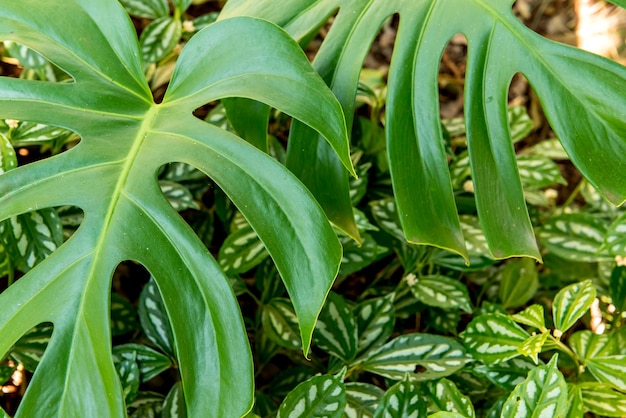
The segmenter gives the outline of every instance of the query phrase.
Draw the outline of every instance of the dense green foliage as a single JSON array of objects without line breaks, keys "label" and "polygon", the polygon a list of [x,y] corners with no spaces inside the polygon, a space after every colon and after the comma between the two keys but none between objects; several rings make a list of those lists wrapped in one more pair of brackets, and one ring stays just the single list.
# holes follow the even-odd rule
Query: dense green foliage
[{"label": "dense green foliage", "polygon": [[[1,403],[18,417],[123,416],[202,417],[276,416],[381,417],[420,416],[453,417],[626,415],[626,268],[619,265],[626,254],[626,212],[612,205],[626,199],[626,95],[626,68],[602,58],[545,39],[528,30],[511,13],[511,1],[453,0],[426,1],[320,0],[229,0],[222,11],[184,20],[191,1],[114,0],[0,1],[1,52],[23,66],[19,78],[0,76],[0,276],[7,278],[0,299],[0,384],[12,382],[16,373],[30,377],[18,410],[8,397]],[[469,40],[464,119],[440,120],[436,77],[443,47],[459,31]],[[524,107],[507,107],[507,90],[515,72],[522,72],[536,90],[556,137],[532,145],[525,140],[534,127]],[[398,36],[387,80],[382,72],[361,68],[378,28],[395,15],[399,16]],[[332,15],[334,22],[311,65],[302,50]],[[563,197],[555,189],[568,183],[558,168],[571,162],[586,176]],[[34,151],[38,161],[18,166],[17,149]],[[142,33],[137,38],[129,13]]]}]

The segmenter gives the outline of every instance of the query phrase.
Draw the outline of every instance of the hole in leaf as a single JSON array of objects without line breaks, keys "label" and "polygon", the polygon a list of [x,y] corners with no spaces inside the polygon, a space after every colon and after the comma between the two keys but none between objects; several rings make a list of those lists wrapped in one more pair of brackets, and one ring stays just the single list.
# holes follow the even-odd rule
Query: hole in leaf
[{"label": "hole in leaf", "polygon": [[417,364],[414,370],[414,373],[419,374],[426,372],[428,369],[425,367],[419,364]]},{"label": "hole in leaf", "polygon": [[13,41],[5,41],[0,44],[0,75],[12,77],[17,77],[25,79],[46,81],[53,82],[71,81],[72,77],[35,50],[32,49]]},{"label": "hole in leaf", "polygon": [[440,114],[443,119],[463,118],[464,101],[464,92],[467,49],[467,40],[463,34],[457,34],[450,40],[441,57],[439,74],[438,79],[440,106]]}]

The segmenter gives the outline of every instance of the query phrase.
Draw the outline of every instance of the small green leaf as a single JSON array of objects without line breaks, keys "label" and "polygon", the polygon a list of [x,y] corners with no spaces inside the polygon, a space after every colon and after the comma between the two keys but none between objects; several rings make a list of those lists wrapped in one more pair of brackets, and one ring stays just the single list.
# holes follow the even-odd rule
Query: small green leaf
[{"label": "small green leaf", "polygon": [[614,355],[610,356],[596,357],[588,359],[586,363],[587,368],[596,379],[601,382],[609,385],[622,392],[626,392],[626,355]]},{"label": "small green leaf", "polygon": [[111,293],[111,329],[113,337],[123,335],[135,330],[139,329],[140,325],[137,319],[137,313],[135,308],[128,300],[116,293]]},{"label": "small green leaf", "polygon": [[425,399],[422,395],[416,383],[413,382],[407,374],[404,379],[390,388],[385,394],[375,413],[374,418],[393,418],[397,417],[410,418],[418,418],[426,415],[427,403]]},{"label": "small green leaf", "polygon": [[15,151],[10,141],[0,132],[0,174],[4,173],[16,167],[18,163]]},{"label": "small green leaf", "polygon": [[192,1],[193,0],[173,0],[173,4],[176,10],[180,12],[181,14],[188,8]]},{"label": "small green leaf", "polygon": [[429,308],[426,312],[429,327],[444,334],[451,334],[455,335],[458,334],[458,326],[461,319],[461,312],[457,309],[448,309]]},{"label": "small green leaf", "polygon": [[522,311],[516,314],[510,316],[514,321],[519,323],[539,329],[542,332],[546,330],[544,313],[544,309],[542,305],[537,304],[533,304]]},{"label": "small green leaf", "polygon": [[609,226],[608,231],[605,238],[606,246],[611,254],[617,256],[626,256],[626,213],[624,213]]},{"label": "small green leaf", "polygon": [[297,319],[290,301],[284,298],[274,298],[267,303],[263,308],[261,317],[262,321],[263,331],[271,341],[280,346],[289,349],[298,350],[302,348]]},{"label": "small green leaf", "polygon": [[554,298],[553,309],[553,313],[555,329],[554,333],[557,338],[574,325],[576,321],[582,317],[587,312],[596,296],[596,290],[591,280],[584,281],[570,285],[560,290]]},{"label": "small green leaf", "polygon": [[177,381],[173,386],[164,400],[161,414],[161,418],[187,418],[186,408],[184,400],[184,396],[181,383]]},{"label": "small green leaf", "polygon": [[125,403],[128,404],[132,402],[137,395],[140,381],[140,375],[138,366],[134,358],[124,358],[120,361],[116,363],[116,368],[122,387],[122,391]]},{"label": "small green leaf", "polygon": [[585,408],[584,403],[580,386],[576,384],[568,384],[568,407],[567,418],[584,418]]},{"label": "small green leaf", "polygon": [[415,274],[409,274],[405,278],[412,292],[419,301],[427,305],[446,309],[457,308],[469,313],[473,311],[468,291],[466,286],[458,280],[452,279],[448,277],[439,275],[416,277]]},{"label": "small green leaf", "polygon": [[243,273],[248,271],[259,264],[269,256],[263,244],[256,233],[247,222],[242,228],[236,230],[229,235],[223,243],[220,249],[218,258],[221,268],[228,274],[239,273]]},{"label": "small green leaf", "polygon": [[611,302],[615,307],[618,312],[622,312],[626,311],[626,266],[619,266],[614,268],[611,274],[610,283],[610,290]]},{"label": "small green leaf", "polygon": [[429,406],[428,411],[431,413],[440,411],[456,413],[462,417],[473,418],[475,414],[474,408],[469,397],[462,394],[454,383],[446,379],[442,379],[436,382],[429,382],[425,385],[429,393],[428,400]]},{"label": "small green leaf", "polygon": [[380,227],[383,230],[401,242],[406,242],[406,238],[400,224],[395,204],[394,198],[386,198],[388,199],[378,200],[370,203],[372,214],[376,222]]},{"label": "small green leaf", "polygon": [[519,353],[525,356],[530,357],[537,365],[539,361],[538,356],[541,352],[546,341],[549,336],[549,333],[545,332],[540,334],[534,335],[530,337],[520,345],[518,349]]},{"label": "small green leaf", "polygon": [[372,418],[374,417],[377,406],[384,396],[385,392],[377,386],[366,383],[354,382],[345,384],[346,394],[346,399],[345,416],[349,418]]},{"label": "small green leaf", "polygon": [[520,141],[528,136],[533,130],[534,123],[528,114],[525,106],[510,106],[507,113],[510,130],[511,138],[514,143]]},{"label": "small green leaf", "polygon": [[527,379],[522,383],[518,385],[508,398],[503,407],[502,414],[503,417],[517,417],[521,418],[526,417],[555,417],[564,416],[567,411],[568,390],[563,376],[557,367],[557,356],[555,355],[548,365],[538,367],[530,372]]},{"label": "small green leaf", "polygon": [[141,381],[144,382],[148,381],[162,372],[173,367],[172,360],[168,357],[157,351],[147,346],[138,344],[126,344],[113,347],[113,361],[120,362],[125,359],[133,359],[138,364]]},{"label": "small green leaf", "polygon": [[134,401],[128,405],[128,412],[129,418],[161,418],[161,414],[164,397],[162,394],[151,392],[138,392],[138,393]]},{"label": "small green leaf", "polygon": [[195,202],[192,194],[188,188],[177,182],[166,180],[159,180],[159,185],[164,195],[172,207],[179,212],[189,209],[199,209],[199,205]]},{"label": "small green leaf", "polygon": [[465,239],[465,243],[468,253],[482,256],[492,258],[491,251],[488,245],[480,223],[477,217],[468,215],[462,215],[459,217],[461,224],[461,228]]},{"label": "small green leaf", "polygon": [[53,326],[49,323],[43,323],[33,328],[29,331],[14,345],[10,355],[12,359],[23,364],[25,369],[30,372],[34,372],[39,363],[50,340],[50,338],[53,332]]},{"label": "small green leaf", "polygon": [[36,265],[42,261],[62,244],[63,240],[61,222],[54,208],[46,208],[13,217],[0,223],[0,237],[13,265],[22,272],[28,272]]},{"label": "small green leaf", "polygon": [[151,278],[142,291],[140,295],[138,309],[139,317],[141,325],[148,339],[169,355],[174,357],[172,330],[170,324],[161,295],[156,285],[155,281]]},{"label": "small green leaf", "polygon": [[531,360],[525,357],[518,357],[507,361],[500,362],[496,364],[486,365],[481,365],[474,367],[473,371],[477,374],[483,376],[492,383],[508,391],[514,390],[515,386],[523,382],[526,378],[529,372],[537,366]]},{"label": "small green leaf", "polygon": [[378,256],[386,251],[386,249],[379,246],[371,235],[366,233],[361,233],[361,246],[351,237],[347,236],[341,236],[340,241],[343,247],[343,255],[339,273],[342,277],[358,271],[372,263]]},{"label": "small green leaf", "polygon": [[518,349],[521,345],[530,335],[519,326],[508,316],[496,313],[481,315],[472,320],[461,335],[463,342],[472,356],[486,363],[494,363],[510,359],[519,355]]},{"label": "small green leaf", "polygon": [[569,157],[558,139],[554,138],[552,139],[547,139],[540,142],[529,149],[527,153],[535,155],[549,158],[553,160],[569,160]]},{"label": "small green leaf", "polygon": [[394,292],[385,296],[364,301],[355,308],[354,313],[357,321],[358,335],[357,351],[358,355],[363,355],[388,340],[392,333],[395,325]]},{"label": "small green leaf", "polygon": [[592,215],[579,213],[577,214],[568,214],[559,216],[552,218],[540,229],[538,234],[540,242],[550,251],[563,258],[570,261],[581,262],[594,262],[613,258],[607,252],[603,250],[604,239],[607,232],[607,227],[604,220]]},{"label": "small green leaf", "polygon": [[401,335],[368,355],[362,365],[364,370],[395,380],[403,379],[408,372],[413,380],[428,380],[447,376],[462,368],[470,359],[461,345],[453,339],[436,335],[414,333]]},{"label": "small green leaf", "polygon": [[124,6],[128,13],[134,16],[152,19],[167,16],[169,13],[168,1],[164,0],[119,0],[122,5]]},{"label": "small green leaf", "polygon": [[517,162],[520,179],[525,188],[542,188],[557,184],[567,185],[567,181],[562,176],[558,165],[550,159],[545,157],[526,155],[522,155],[517,158]]},{"label": "small green leaf", "polygon": [[169,16],[164,16],[156,19],[143,29],[140,39],[140,44],[142,56],[144,63],[155,63],[162,59],[174,50],[180,39],[182,32],[182,27],[180,21],[176,20]]},{"label": "small green leaf", "polygon": [[520,260],[507,263],[500,274],[501,282],[500,281],[499,295],[502,305],[506,308],[517,308],[527,303],[534,295],[538,287],[538,277],[535,259],[525,258]]},{"label": "small green leaf", "polygon": [[350,361],[356,356],[357,342],[357,323],[355,318],[343,297],[332,292],[328,295],[326,303],[319,317],[313,337],[314,343],[325,351],[338,357],[346,362]]},{"label": "small green leaf", "polygon": [[596,334],[589,330],[583,330],[574,333],[570,336],[568,342],[571,348],[578,357],[584,362],[592,358],[607,356],[615,354],[615,339],[611,338],[611,336],[606,334]]},{"label": "small green leaf", "polygon": [[338,418],[342,417],[346,403],[346,398],[345,387],[341,378],[337,376],[327,375],[316,376],[298,385],[285,399],[279,408],[277,418],[320,418],[324,417],[333,418]]},{"label": "small green leaf", "polygon": [[585,407],[588,411],[600,416],[617,417],[622,417],[626,415],[626,394],[620,392],[605,384],[592,382],[584,382],[577,385],[580,389],[582,395],[582,399]]}]

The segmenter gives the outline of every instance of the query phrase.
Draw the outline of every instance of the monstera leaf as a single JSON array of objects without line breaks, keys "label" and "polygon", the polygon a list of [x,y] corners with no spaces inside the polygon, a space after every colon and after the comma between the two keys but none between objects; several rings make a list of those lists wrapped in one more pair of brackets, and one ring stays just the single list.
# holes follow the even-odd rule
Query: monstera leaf
[{"label": "monstera leaf", "polygon": [[[626,113],[626,70],[623,66],[577,49],[547,40],[525,27],[512,13],[513,0],[285,0],[276,8],[273,0],[229,0],[221,16],[249,15],[266,18],[284,27],[295,37],[304,38],[334,15],[332,26],[313,64],[340,99],[347,116],[351,115],[362,63],[378,30],[390,16],[399,15],[399,25],[389,73],[389,86],[386,115],[386,131],[391,173],[398,210],[407,239],[411,242],[442,247],[467,256],[452,189],[440,123],[437,80],[440,58],[447,43],[455,34],[464,33],[469,45],[465,91],[465,115],[468,145],[478,213],[491,251],[495,257],[526,256],[540,258],[526,208],[507,119],[507,91],[512,78],[518,71],[527,78],[539,97],[546,115],[573,163],[612,203],[621,204],[626,197],[626,185],[623,175],[626,165],[626,125],[622,116]],[[330,194],[328,176],[338,173],[345,177],[338,159],[332,155],[333,170],[322,166],[320,157],[329,154],[327,145],[318,140],[318,158],[312,153],[296,153],[300,146],[293,149],[293,159],[298,161],[297,174],[304,173],[303,179],[320,198],[331,220],[340,223],[349,209],[322,197]],[[624,6],[624,0],[615,0],[616,4]]]},{"label": "monstera leaf", "polygon": [[188,417],[232,417],[245,415],[253,402],[253,376],[250,349],[236,299],[226,279],[204,245],[167,202],[156,179],[157,169],[168,162],[182,162],[197,167],[216,182],[239,208],[275,260],[299,317],[303,349],[307,353],[314,325],[341,260],[341,247],[324,213],[306,189],[286,168],[238,137],[195,118],[192,110],[222,97],[240,96],[264,102],[305,122],[325,137],[351,172],[346,130],[341,107],[294,41],[276,25],[252,18],[231,19],[211,25],[191,39],[181,54],[164,99],[156,105],[143,74],[135,29],[121,5],[113,0],[0,1],[0,40],[14,41],[37,51],[73,78],[69,82],[57,83],[0,77],[0,118],[31,121],[71,129],[81,137],[80,144],[60,155],[8,171],[0,176],[0,220],[39,208],[72,205],[84,210],[84,220],[75,234],[35,268],[0,295],[0,355],[4,355],[21,336],[39,323],[51,322],[55,330],[18,411],[18,417],[125,417],[122,390],[111,356],[109,297],[112,273],[120,262],[131,259],[144,265],[154,277],[172,327],[174,352],[178,360]]}]

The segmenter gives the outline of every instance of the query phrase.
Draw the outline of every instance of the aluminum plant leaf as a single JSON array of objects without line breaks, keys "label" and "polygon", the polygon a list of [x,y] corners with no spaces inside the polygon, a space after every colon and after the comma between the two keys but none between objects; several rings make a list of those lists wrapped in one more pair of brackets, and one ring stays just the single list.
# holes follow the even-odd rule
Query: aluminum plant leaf
[{"label": "aluminum plant leaf", "polygon": [[[112,360],[109,301],[111,275],[119,262],[132,259],[145,266],[154,278],[172,325],[173,342],[189,416],[243,416],[251,407],[253,395],[252,360],[243,322],[231,286],[204,245],[168,203],[157,184],[156,173],[162,165],[178,161],[194,166],[213,179],[240,209],[265,244],[285,283],[299,317],[300,333],[307,354],[315,322],[340,264],[341,247],[321,208],[299,181],[280,164],[234,135],[193,117],[193,109],[223,97],[245,96],[266,103],[312,126],[338,149],[347,150],[347,134],[340,104],[309,64],[300,48],[285,32],[268,22],[243,17],[217,23],[196,34],[183,49],[163,101],[156,105],[143,74],[139,46],[133,26],[122,6],[115,0],[0,1],[0,39],[14,41],[37,51],[72,77],[71,82],[57,83],[0,77],[0,118],[22,120],[57,126],[74,131],[82,138],[79,144],[63,154],[5,172],[0,177],[0,221],[37,208],[71,205],[82,208],[86,216],[77,231],[56,251],[0,295],[0,353],[5,354],[22,335],[39,323],[52,322],[55,330],[18,410],[17,417],[77,416],[126,417],[121,386]],[[348,152],[339,157],[350,165]]]},{"label": "aluminum plant leaf", "polygon": [[379,29],[390,15],[399,14],[399,25],[389,75],[389,87],[386,113],[388,146],[394,189],[405,234],[409,241],[443,247],[467,256],[457,214],[443,143],[439,113],[437,76],[442,53],[449,40],[459,32],[465,35],[469,44],[465,96],[465,119],[478,211],[491,251],[496,258],[524,255],[540,259],[523,195],[507,120],[507,91],[513,75],[521,71],[535,90],[549,121],[574,164],[613,203],[620,204],[626,199],[626,183],[623,178],[626,162],[626,126],[622,117],[626,112],[626,69],[618,64],[575,48],[545,39],[524,26],[512,13],[513,0],[488,1],[484,0],[288,0],[275,7],[272,0],[228,0],[221,17],[240,15],[259,16],[283,25],[293,36],[301,37],[317,29],[332,14],[336,13],[332,26],[315,60],[316,67],[333,88],[348,116],[352,111],[361,65]]}]

